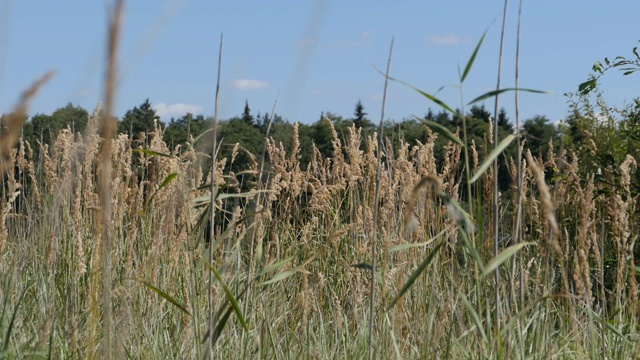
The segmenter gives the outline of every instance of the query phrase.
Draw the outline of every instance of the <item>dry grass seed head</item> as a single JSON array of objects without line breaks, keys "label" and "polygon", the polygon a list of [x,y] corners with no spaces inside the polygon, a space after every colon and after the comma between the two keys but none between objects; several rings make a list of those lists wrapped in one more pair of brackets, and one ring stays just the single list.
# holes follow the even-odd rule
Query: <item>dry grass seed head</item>
[{"label": "dry grass seed head", "polygon": [[0,174],[4,174],[7,169],[13,168],[13,159],[9,156],[19,137],[21,129],[27,118],[28,105],[32,98],[36,95],[39,90],[47,81],[53,77],[54,72],[49,72],[36,81],[33,85],[23,92],[20,100],[12,113],[5,117],[5,128],[0,137]]},{"label": "dry grass seed head", "polygon": [[552,230],[551,236],[545,237],[547,240],[547,244],[555,251],[557,256],[561,259],[563,258],[563,253],[556,239],[560,234],[560,230],[555,218],[555,212],[553,204],[551,200],[551,195],[548,187],[545,181],[543,172],[531,155],[531,151],[527,151],[526,154],[527,161],[532,171],[535,176],[539,191],[543,214]]},{"label": "dry grass seed head", "polygon": [[421,190],[429,185],[433,186],[434,193],[438,194],[442,190],[443,186],[442,181],[436,176],[425,176],[414,186],[412,190],[406,205],[404,213],[404,224],[405,228],[409,228],[411,221],[416,218],[415,213],[415,209],[419,195]]}]

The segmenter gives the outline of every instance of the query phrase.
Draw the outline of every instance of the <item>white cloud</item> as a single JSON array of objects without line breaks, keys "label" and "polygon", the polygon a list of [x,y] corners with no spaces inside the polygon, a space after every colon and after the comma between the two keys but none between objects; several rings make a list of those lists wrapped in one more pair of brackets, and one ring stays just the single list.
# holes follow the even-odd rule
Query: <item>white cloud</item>
[{"label": "white cloud", "polygon": [[357,48],[362,47],[367,45],[371,42],[372,38],[373,30],[367,30],[361,33],[360,37],[351,39],[344,40],[337,43],[332,47],[339,50]]},{"label": "white cloud", "polygon": [[264,81],[259,80],[243,79],[237,79],[232,82],[232,86],[234,89],[241,90],[254,90],[268,87],[268,83]]},{"label": "white cloud", "polygon": [[446,46],[451,45],[455,45],[468,42],[468,39],[456,34],[448,34],[450,35],[436,36],[432,36],[427,39],[430,44],[437,45]]},{"label": "white cloud", "polygon": [[176,118],[184,115],[188,113],[196,114],[200,113],[204,109],[198,105],[179,103],[173,104],[159,103],[153,105],[157,115],[164,119]]},{"label": "white cloud", "polygon": [[92,95],[93,93],[91,89],[89,88],[85,88],[80,90],[76,93],[76,95],[82,97],[88,97]]}]

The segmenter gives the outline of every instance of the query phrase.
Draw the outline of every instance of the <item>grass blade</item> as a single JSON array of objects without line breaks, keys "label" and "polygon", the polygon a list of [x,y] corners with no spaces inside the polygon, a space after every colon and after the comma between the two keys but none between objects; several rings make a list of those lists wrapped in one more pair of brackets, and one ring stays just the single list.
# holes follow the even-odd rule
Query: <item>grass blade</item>
[{"label": "grass blade", "polygon": [[541,94],[551,94],[550,92],[539,90],[523,88],[503,88],[505,89],[493,90],[488,92],[476,98],[467,104],[470,105],[476,103],[506,92],[513,91],[518,91],[534,93]]},{"label": "grass blade", "polygon": [[589,310],[585,309],[583,311],[588,313],[588,315],[594,319],[608,330],[610,331],[627,343],[629,343],[629,339],[621,332],[621,330],[612,325],[610,322],[597,315],[593,310]]},{"label": "grass blade", "polygon": [[449,106],[441,100],[436,97],[417,88],[407,83],[400,81],[399,82],[410,87],[425,97],[451,113],[455,116],[459,116],[458,112],[454,110]]},{"label": "grass blade", "polygon": [[8,349],[9,341],[13,328],[19,307],[26,292],[30,288],[31,284],[27,284],[20,295],[17,302],[15,306],[11,317],[9,321],[8,327],[4,337],[2,352],[6,352]]},{"label": "grass blade", "polygon": [[473,307],[464,294],[460,294],[462,295],[462,301],[464,305],[469,313],[474,323],[480,332],[484,342],[487,343],[488,339],[485,332],[478,314]]},{"label": "grass blade", "polygon": [[464,148],[465,146],[461,139],[452,133],[444,126],[433,121],[432,121],[414,116],[415,119],[423,123],[432,130],[437,133],[441,135],[447,139],[459,145]]},{"label": "grass blade", "polygon": [[479,179],[484,173],[492,164],[495,158],[499,156],[509,145],[516,137],[514,134],[510,134],[501,141],[491,152],[483,162],[475,174],[470,181],[473,183]]},{"label": "grass blade", "polygon": [[432,95],[423,91],[416,87],[408,83],[398,79],[391,77],[379,70],[377,71],[390,80],[398,82],[406,86],[411,88],[438,105],[444,109],[448,111],[455,116],[461,116],[458,112],[454,110],[443,101]]},{"label": "grass blade", "polygon": [[151,156],[156,156],[172,158],[174,157],[173,155],[162,153],[147,149],[135,149],[132,151],[137,152]]},{"label": "grass blade", "polygon": [[279,281],[281,281],[293,275],[298,272],[303,268],[310,262],[312,261],[314,257],[312,257],[302,264],[297,266],[293,268],[277,274],[272,278],[269,280],[264,282],[263,285],[267,285],[275,283]]},{"label": "grass blade", "polygon": [[214,330],[212,336],[211,344],[215,344],[222,333],[222,331],[224,328],[230,316],[233,309],[232,307],[228,307],[222,318],[218,321]]},{"label": "grass blade", "polygon": [[275,271],[281,267],[285,264],[289,262],[293,259],[293,255],[285,259],[275,262],[268,264],[256,275],[256,278],[258,278],[270,272],[271,272]]},{"label": "grass blade", "polygon": [[145,205],[143,212],[146,212],[149,206],[155,197],[156,195],[160,190],[161,189],[166,186],[177,177],[178,177],[178,173],[171,173],[166,177],[158,188],[149,199]]},{"label": "grass blade", "polygon": [[[215,194],[215,200],[223,200],[233,198],[247,198],[251,196],[255,196],[256,194],[263,193],[270,193],[270,190],[255,190],[255,191],[236,193],[219,193]],[[195,206],[201,206],[206,204],[210,204],[211,200],[211,195],[204,195],[199,197],[192,200]]]},{"label": "grass blade", "polygon": [[432,261],[442,246],[443,246],[444,242],[440,242],[422,262],[416,269],[411,276],[404,285],[400,291],[395,297],[387,308],[388,312],[406,292],[413,284],[425,269]]},{"label": "grass blade", "polygon": [[525,242],[513,245],[503,250],[500,254],[489,261],[484,270],[482,274],[483,277],[488,275],[494,271],[497,268],[524,247],[528,245],[533,245],[536,243],[530,242]]},{"label": "grass blade", "polygon": [[158,189],[159,190],[166,186],[177,177],[178,177],[179,174],[177,173],[171,173],[165,178],[161,184]]},{"label": "grass blade", "polygon": [[161,297],[173,304],[187,315],[191,315],[188,311],[185,306],[180,303],[174,298],[162,290],[156,287],[150,283],[144,280],[132,278],[132,280],[134,280],[140,282],[146,286],[151,290],[156,293]]},{"label": "grass blade", "polygon": [[249,331],[249,329],[241,310],[239,305],[235,297],[228,286],[224,282],[218,272],[212,265],[207,262],[205,263],[209,268],[214,275],[221,284],[229,302],[231,305],[245,331]]},{"label": "grass blade", "polygon": [[488,28],[483,34],[478,43],[466,65],[463,73],[460,80],[460,84],[464,82],[471,69],[476,57],[488,31]]},{"label": "grass blade", "polygon": [[478,266],[480,271],[484,271],[484,263],[481,258],[476,248],[472,244],[467,231],[464,230],[462,226],[459,226],[459,232],[463,238],[465,246],[466,246],[470,253],[472,257],[476,262]]}]

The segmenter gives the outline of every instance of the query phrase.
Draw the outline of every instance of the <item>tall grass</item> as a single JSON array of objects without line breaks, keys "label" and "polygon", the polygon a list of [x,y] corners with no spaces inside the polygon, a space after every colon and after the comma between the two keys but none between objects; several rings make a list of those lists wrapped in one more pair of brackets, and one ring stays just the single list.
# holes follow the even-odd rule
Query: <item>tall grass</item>
[{"label": "tall grass", "polygon": [[[298,126],[294,125],[291,151],[272,139],[265,139],[267,167],[252,156],[245,173],[254,175],[248,187],[226,170],[235,158],[216,158],[216,153],[199,152],[194,138],[186,149],[168,147],[158,127],[136,142],[127,135],[99,136],[101,108],[89,118],[85,135],[63,130],[52,145],[29,144],[12,132],[2,133],[2,186],[0,190],[0,347],[0,357],[92,358],[102,356],[141,358],[201,358],[208,353],[220,358],[366,358],[373,338],[376,358],[631,358],[638,355],[638,300],[634,248],[640,221],[628,177],[638,164],[631,156],[618,165],[621,181],[606,189],[594,182],[594,174],[585,172],[575,154],[555,153],[509,160],[513,189],[496,195],[492,185],[498,170],[483,165],[498,156],[490,151],[498,145],[489,133],[482,144],[463,145],[457,134],[438,133],[425,126],[427,142],[401,143],[396,149],[378,133],[365,136],[354,126],[341,136],[333,127],[333,155],[326,159],[315,146],[309,166],[301,166]],[[493,249],[494,220],[503,228],[516,228],[518,244],[502,243],[497,257]],[[443,166],[436,166],[434,143],[439,136],[447,136]],[[102,248],[100,226],[108,230],[111,247]],[[493,195],[500,196],[497,217],[491,207]],[[5,136],[15,137],[18,146],[5,146]],[[509,260],[517,254],[523,266],[512,266]],[[104,283],[105,256],[110,279]],[[111,216],[104,216],[104,204],[110,204]],[[500,268],[499,281],[489,275]],[[500,325],[491,317],[501,313]],[[372,255],[371,240],[378,244]],[[104,160],[112,170],[104,172]],[[379,315],[370,323],[370,313]]]},{"label": "tall grass", "polygon": [[[224,281],[213,283],[213,298],[228,320],[211,350],[221,356],[237,356],[350,358],[366,356],[370,277],[356,265],[368,258],[368,242],[375,228],[380,234],[375,288],[376,306],[383,311],[434,247],[441,247],[429,266],[373,329],[377,356],[411,358],[431,357],[506,356],[505,349],[533,358],[552,356],[591,357],[602,352],[608,357],[634,356],[638,305],[633,270],[633,233],[639,216],[625,180],[606,197],[597,191],[592,178],[580,179],[579,162],[550,153],[545,159],[528,156],[523,163],[522,200],[522,241],[531,244],[520,249],[524,271],[506,269],[497,289],[505,296],[514,283],[524,298],[517,311],[506,302],[501,303],[505,326],[496,333],[488,315],[493,312],[495,284],[486,277],[475,278],[472,264],[476,255],[487,269],[493,257],[485,223],[477,223],[478,248],[470,248],[447,210],[446,197],[435,198],[429,187],[414,191],[425,175],[442,180],[442,191],[457,201],[461,182],[460,145],[448,143],[444,167],[436,168],[433,132],[426,143],[402,144],[396,153],[387,145],[380,180],[376,180],[378,146],[373,134],[362,151],[360,130],[351,127],[344,141],[334,132],[334,161],[321,157],[317,148],[307,169],[301,169],[297,147],[290,153],[273,141],[267,141],[267,154],[274,167],[268,184],[263,199],[258,208],[253,202],[259,191],[242,194],[232,177],[220,176],[215,182],[226,191],[215,198],[218,211],[233,208],[215,227],[213,267]],[[43,163],[39,166],[30,145],[21,140],[14,154],[16,169],[5,173],[1,205],[3,234],[7,240],[1,259],[3,315],[0,334],[9,334],[3,355],[19,357],[52,349],[54,357],[88,357],[97,352],[104,335],[96,329],[95,301],[99,300],[99,262],[101,250],[93,234],[99,221],[98,149],[102,140],[91,130],[84,136],[64,130],[50,150],[42,145]],[[112,252],[114,342],[130,357],[196,357],[203,348],[202,338],[208,328],[206,244],[198,230],[202,200],[208,197],[199,152],[167,148],[159,128],[149,135],[150,151],[136,152],[126,134],[113,139],[111,191],[113,215],[110,222]],[[248,330],[243,330],[228,302],[223,283],[241,303]],[[551,188],[544,183],[543,171],[552,171],[560,161],[565,163],[564,175],[558,174]],[[516,222],[508,197],[500,209],[505,227]],[[637,164],[630,156],[619,168],[626,175]],[[377,230],[370,208],[381,207]],[[89,118],[89,129],[97,129],[98,115]],[[217,170],[222,175],[225,159],[218,160]],[[18,309],[9,328],[10,309]],[[517,322],[523,325],[519,336],[513,331]],[[375,201],[376,182],[380,187],[380,201]],[[41,165],[46,176],[35,178]],[[479,181],[492,180],[489,171]],[[481,203],[476,213],[490,209]],[[250,297],[240,296],[250,286]],[[604,347],[593,344],[596,336]],[[235,201],[241,194],[246,202]]]}]

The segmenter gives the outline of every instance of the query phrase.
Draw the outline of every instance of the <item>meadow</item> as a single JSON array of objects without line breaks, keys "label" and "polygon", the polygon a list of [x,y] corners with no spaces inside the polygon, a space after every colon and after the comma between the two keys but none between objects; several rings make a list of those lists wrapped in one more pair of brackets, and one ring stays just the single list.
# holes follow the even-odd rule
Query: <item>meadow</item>
[{"label": "meadow", "polygon": [[[294,125],[290,150],[267,136],[263,154],[249,154],[240,174],[229,170],[243,147],[235,146],[230,157],[220,158],[195,146],[213,133],[190,139],[187,147],[171,147],[163,141],[162,128],[132,137],[115,133],[111,124],[113,86],[107,77],[105,105],[89,117],[85,134],[62,130],[51,146],[25,143],[20,137],[21,117],[9,117],[1,135],[0,250],[0,358],[200,358],[211,356],[218,358],[328,359],[493,358],[593,358],[624,359],[640,357],[639,310],[635,243],[640,222],[636,195],[631,188],[638,162],[630,155],[597,173],[575,152],[550,146],[547,153],[532,157],[525,141],[519,142],[521,157],[505,159],[508,166],[496,167],[493,161],[516,135],[497,143],[491,130],[482,143],[466,145],[464,126],[456,134],[425,123],[429,141],[393,144],[380,133],[365,135],[354,125],[341,135],[331,125],[333,154],[327,158],[314,148],[309,164],[301,165],[298,126]],[[506,172],[513,186],[496,194],[497,171]],[[434,147],[438,138],[446,138],[443,164],[437,165]],[[14,113],[26,113],[27,102],[36,91],[38,84],[26,94]],[[584,154],[597,153],[597,143],[586,141]],[[113,22],[112,36],[117,38],[117,21]]]}]

